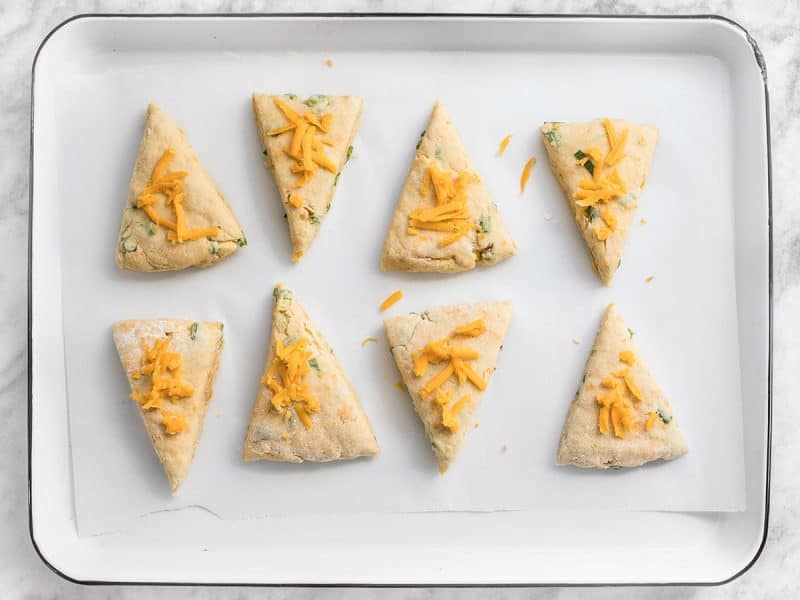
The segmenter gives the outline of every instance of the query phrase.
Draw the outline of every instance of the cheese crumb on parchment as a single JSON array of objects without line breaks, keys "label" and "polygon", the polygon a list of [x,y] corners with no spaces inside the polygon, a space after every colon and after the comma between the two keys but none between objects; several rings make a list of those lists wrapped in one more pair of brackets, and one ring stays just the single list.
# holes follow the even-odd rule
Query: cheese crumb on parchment
[{"label": "cheese crumb on parchment", "polygon": [[391,294],[381,303],[380,308],[381,311],[384,311],[391,307],[403,297],[403,293],[402,290],[397,290]]}]

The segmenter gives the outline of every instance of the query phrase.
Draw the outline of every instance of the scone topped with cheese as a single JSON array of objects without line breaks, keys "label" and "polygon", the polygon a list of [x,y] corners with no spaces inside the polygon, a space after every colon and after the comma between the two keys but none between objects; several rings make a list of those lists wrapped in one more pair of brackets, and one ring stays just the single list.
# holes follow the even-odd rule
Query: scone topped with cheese
[{"label": "scone topped with cheese", "polygon": [[478,407],[495,367],[512,315],[512,301],[502,301],[473,304],[448,306],[391,318],[385,321],[388,342],[405,386],[409,393],[429,439],[441,473],[446,471],[460,452],[467,434],[472,427]]},{"label": "scone topped with cheese", "polygon": [[516,246],[486,188],[478,176],[454,126],[441,103],[437,102],[432,112],[429,123],[418,144],[416,153],[399,199],[384,244],[380,267],[385,270],[423,272],[458,272],[472,269],[477,265],[493,265],[516,254]]},{"label": "scone topped with cheese", "polygon": [[196,322],[174,319],[121,321],[113,325],[113,337],[121,363],[132,390],[131,397],[135,402],[157,455],[163,466],[173,492],[176,493],[186,477],[202,432],[223,345],[223,324],[216,322]]},{"label": "scone topped with cheese", "polygon": [[632,330],[628,329],[614,304],[607,307],[594,344],[589,356],[582,382],[568,411],[557,454],[557,464],[589,468],[604,468],[636,467],[648,462],[660,459],[672,459],[684,455],[688,449],[669,402],[657,384],[634,343]]},{"label": "scone topped with cheese", "polygon": [[188,142],[182,129],[157,106],[151,103],[148,108],[144,132],[140,144],[130,184],[117,243],[116,262],[119,268],[146,272],[184,269],[192,266],[207,267],[224,259],[247,244],[244,232],[224,198],[202,166]]},{"label": "scone topped with cheese", "polygon": [[585,123],[569,123],[547,122],[542,125],[541,132],[551,167],[571,207],[588,248],[593,267],[602,281],[608,286],[621,262],[622,251],[632,223],[640,196],[645,184],[659,133],[658,127],[651,125],[640,125],[623,120],[604,118]]},{"label": "scone topped with cheese", "polygon": [[291,290],[278,283],[274,290],[274,309],[270,343],[266,365],[252,413],[244,444],[243,459],[249,461],[264,459],[278,461],[300,462],[307,461],[320,462],[378,455],[379,448],[370,423],[354,390],[327,341],[295,298]]},{"label": "scone topped with cheese", "polygon": [[252,99],[256,122],[267,167],[272,171],[281,201],[284,206],[293,248],[293,260],[299,261],[314,241],[329,210],[345,164],[350,159],[363,105],[362,98],[350,96],[328,96],[317,93],[304,100],[291,93],[278,96],[254,93]]}]

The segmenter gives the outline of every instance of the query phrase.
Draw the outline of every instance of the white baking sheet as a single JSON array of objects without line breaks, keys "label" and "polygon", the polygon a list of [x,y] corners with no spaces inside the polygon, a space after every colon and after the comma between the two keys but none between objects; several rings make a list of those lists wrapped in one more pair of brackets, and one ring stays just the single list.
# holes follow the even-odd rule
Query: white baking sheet
[{"label": "white baking sheet", "polygon": [[[81,536],[128,529],[136,518],[159,511],[198,505],[225,519],[352,512],[468,511],[581,509],[695,511],[733,511],[745,508],[735,284],[733,267],[732,122],[728,73],[718,60],[694,56],[553,55],[529,53],[182,53],[121,53],[58,84],[66,92],[55,108],[61,189],[65,341],[77,527]],[[265,357],[274,282],[289,284],[328,337],[360,395],[382,448],[381,458],[323,465],[242,464],[241,444]],[[378,259],[385,231],[417,140],[436,97],[444,100],[478,169],[500,207],[519,246],[519,255],[499,266],[449,277],[380,273]],[[156,101],[183,126],[203,163],[224,192],[245,229],[250,245],[222,264],[204,271],[149,275],[117,272],[113,259],[118,227],[147,102]],[[386,346],[377,304],[397,287],[407,296],[389,314],[455,302],[513,298],[516,308],[511,330],[478,416],[481,428],[471,431],[462,455],[446,476],[440,476],[409,399],[392,385],[398,376]],[[558,436],[605,304],[617,301],[647,361],[671,400],[691,452],[677,461],[624,472],[588,472],[553,466]],[[226,345],[205,429],[189,479],[173,499],[132,403],[111,339],[110,323],[123,318],[164,316],[225,321]],[[614,287],[605,289],[593,274],[569,210],[549,170],[536,128],[544,120],[584,120],[601,114],[660,124],[662,133],[639,213],[648,223],[633,228]],[[362,95],[366,103],[353,158],[342,175],[335,202],[312,249],[300,265],[291,265],[288,235],[270,175],[265,171],[249,105],[251,91]],[[526,195],[518,195],[519,172],[530,153],[540,158]],[[496,157],[497,144],[506,133],[515,133],[505,157]],[[382,340],[361,349],[360,341],[370,334]]]}]

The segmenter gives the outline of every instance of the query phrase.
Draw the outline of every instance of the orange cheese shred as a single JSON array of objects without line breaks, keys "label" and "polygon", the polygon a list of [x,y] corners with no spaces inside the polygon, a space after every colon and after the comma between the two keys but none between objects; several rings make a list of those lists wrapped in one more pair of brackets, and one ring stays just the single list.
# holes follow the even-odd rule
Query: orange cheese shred
[{"label": "orange cheese shred", "polygon": [[626,374],[623,379],[629,391],[636,401],[641,401],[643,397],[642,393],[640,389],[633,378],[630,374]]},{"label": "orange cheese shred", "polygon": [[162,418],[162,422],[168,435],[175,435],[184,431],[187,426],[187,421],[185,415],[182,413],[173,412],[162,408],[160,412]]},{"label": "orange cheese shred", "polygon": [[452,363],[446,366],[423,387],[420,394],[423,398],[427,396],[445,383],[450,376],[454,374],[455,370]]},{"label": "orange cheese shred", "polygon": [[429,364],[436,364],[447,361],[446,365],[424,385],[419,394],[423,399],[435,392],[435,401],[442,407],[443,421],[446,428],[456,432],[448,423],[457,428],[455,416],[468,401],[468,397],[462,398],[451,406],[449,398],[453,395],[450,391],[447,402],[440,402],[445,392],[441,388],[450,377],[455,375],[460,386],[468,382],[480,391],[486,390],[487,382],[471,368],[468,362],[479,358],[479,353],[472,348],[452,344],[455,337],[467,335],[474,338],[486,332],[483,319],[479,319],[457,327],[450,337],[427,343],[423,348],[412,353],[412,362],[414,377],[421,377],[425,375]]},{"label": "orange cheese shred", "polygon": [[609,376],[609,377],[604,378],[601,382],[601,384],[604,388],[609,389],[614,389],[617,387],[617,383],[615,379],[615,378]]},{"label": "orange cheese shred", "polygon": [[424,350],[412,353],[412,357],[413,369],[415,376],[420,377],[426,373],[429,362],[428,357]]},{"label": "orange cheese shred", "polygon": [[312,369],[309,361],[313,358],[311,351],[307,349],[308,339],[300,338],[287,345],[279,338],[276,343],[275,355],[266,375],[262,379],[262,383],[274,392],[270,402],[272,408],[287,419],[289,418],[289,409],[293,408],[298,418],[307,429],[312,429],[313,423],[310,416],[320,411],[320,402],[312,393],[304,378]]},{"label": "orange cheese shred", "polygon": [[[616,168],[612,169],[625,157],[624,153],[629,131],[627,128],[618,135],[609,119],[605,118],[603,124],[610,150],[604,157],[598,148],[593,147],[583,151],[586,160],[581,159],[583,166],[590,158],[593,166],[591,178],[579,181],[577,191],[574,196],[577,205],[582,207],[595,206],[609,202],[627,194],[627,186],[620,176]],[[607,229],[596,229],[595,232],[599,240],[606,240],[610,231],[615,230],[617,223],[615,216],[610,213],[606,214],[600,213],[607,226]]]},{"label": "orange cheese shred", "polygon": [[609,426],[610,410],[608,406],[602,406],[600,409],[598,419],[598,427],[599,431],[603,434],[607,434],[609,431]]},{"label": "orange cheese shred", "polygon": [[458,373],[464,376],[477,388],[482,391],[486,390],[487,385],[485,381],[467,364],[460,359],[459,358],[457,363],[454,359],[453,363],[457,364],[456,369]]},{"label": "orange cheese shred", "polygon": [[430,186],[434,189],[435,202],[433,207],[418,207],[413,209],[409,216],[408,235],[414,235],[419,229],[447,233],[438,242],[438,247],[444,247],[453,243],[475,228],[474,220],[470,214],[467,203],[467,186],[478,179],[475,175],[467,172],[460,172],[454,176],[448,171],[439,168],[434,160],[426,168],[420,188],[420,195],[427,199]]},{"label": "orange cheese shred", "polygon": [[610,406],[611,415],[611,419],[614,435],[615,437],[622,438],[624,437],[624,431],[621,416],[617,403]]},{"label": "orange cheese shred", "polygon": [[381,303],[380,308],[381,311],[385,311],[401,299],[402,299],[403,295],[402,290],[396,290]]},{"label": "orange cheese shred", "polygon": [[146,205],[141,208],[150,219],[154,223],[159,226],[163,226],[173,231],[177,228],[175,222],[159,217],[151,205]]},{"label": "orange cheese shred", "polygon": [[533,168],[536,163],[536,157],[532,156],[526,163],[523,169],[522,174],[520,180],[520,194],[524,193]]},{"label": "orange cheese shred", "polygon": [[[218,232],[218,228],[198,228],[193,230],[184,231],[181,241],[188,241],[216,235]],[[167,233],[167,239],[173,242],[178,242],[177,234],[172,230]]]},{"label": "orange cheese shred", "polygon": [[619,392],[615,389],[614,389],[602,394],[598,394],[596,397],[596,402],[601,406],[606,407],[610,406],[619,399]]},{"label": "orange cheese shred", "polygon": [[498,154],[502,156],[506,150],[509,144],[512,137],[512,134],[508,134],[510,135],[505,136],[499,145]]},{"label": "orange cheese shred", "polygon": [[600,213],[602,219],[606,224],[611,231],[617,230],[616,229],[618,222],[617,217],[612,213],[610,209],[606,207],[601,210]]},{"label": "orange cheese shred", "polygon": [[610,150],[608,154],[605,158],[605,163],[609,166],[613,166],[619,162],[625,156],[624,152],[629,130],[626,129],[618,136],[610,120],[605,117],[603,124],[610,146]]},{"label": "orange cheese shred", "polygon": [[613,231],[608,227],[603,225],[594,228],[594,232],[596,237],[599,241],[604,241],[608,239]]},{"label": "orange cheese shred", "polygon": [[456,402],[451,404],[453,394],[452,390],[449,392],[444,392],[441,390],[436,390],[435,402],[441,409],[442,425],[451,432],[455,432],[459,430],[460,425],[457,417],[459,413],[469,401],[469,397],[465,396],[461,398]]},{"label": "orange cheese shred", "polygon": [[274,136],[279,135],[286,132],[294,130],[298,126],[294,123],[290,123],[288,124],[271,130],[266,134],[269,136]]},{"label": "orange cheese shred", "polygon": [[611,419],[615,437],[624,438],[626,432],[631,431],[633,427],[634,417],[633,411],[629,404],[624,401],[620,400],[611,405]]},{"label": "orange cheese shred", "polygon": [[371,342],[377,342],[379,338],[371,337],[367,337],[362,340],[361,345],[363,347],[367,344]]},{"label": "orange cheese shred", "polygon": [[302,115],[290,107],[288,103],[280,98],[273,98],[274,104],[284,115],[289,122],[285,125],[269,130],[268,135],[275,136],[290,132],[294,132],[284,153],[295,161],[289,169],[299,177],[294,184],[295,188],[302,187],[309,183],[312,177],[320,167],[334,175],[339,171],[336,164],[323,152],[323,145],[331,145],[330,140],[320,138],[318,134],[329,132],[333,121],[333,116],[328,113],[320,116],[310,111],[305,111]]},{"label": "orange cheese shred", "polygon": [[[599,406],[598,417],[598,428],[601,434],[605,434],[612,430],[615,437],[624,438],[625,434],[633,429],[635,412],[628,398],[626,390],[635,403],[643,401],[643,393],[630,373],[628,367],[612,373],[601,380],[601,384],[607,391],[596,395],[596,401]],[[632,351],[626,350],[620,352],[620,360],[630,365],[634,365],[635,357]],[[652,422],[648,421],[647,430],[652,426]]]},{"label": "orange cheese shred", "polygon": [[482,334],[486,331],[485,323],[483,319],[479,319],[465,325],[456,327],[453,334],[472,337],[476,337]]},{"label": "orange cheese shred", "polygon": [[[166,149],[153,168],[150,182],[137,197],[137,208],[142,209],[148,218],[156,225],[163,226],[169,230],[168,239],[173,243],[180,243],[197,239],[219,235],[220,231],[217,227],[210,227],[194,229],[187,229],[185,211],[183,204],[186,196],[183,190],[183,181],[188,175],[187,171],[166,172],[170,162],[177,152],[171,147]],[[165,205],[172,205],[175,215],[175,222],[160,216],[154,206],[158,194],[163,194],[165,198]]]},{"label": "orange cheese shred", "polygon": [[161,409],[162,422],[168,434],[173,435],[181,432],[187,426],[184,414],[164,409],[164,395],[170,400],[175,401],[192,396],[194,388],[182,379],[182,358],[179,352],[173,352],[167,349],[172,338],[168,335],[163,338],[154,340],[153,345],[148,347],[143,338],[141,341],[143,349],[140,369],[132,374],[132,379],[138,380],[147,375],[150,379],[150,389],[146,392],[133,392],[130,397],[140,404],[143,410]]},{"label": "orange cheese shred", "polygon": [[645,431],[650,431],[654,425],[659,414],[655,412],[651,412],[645,424]]}]

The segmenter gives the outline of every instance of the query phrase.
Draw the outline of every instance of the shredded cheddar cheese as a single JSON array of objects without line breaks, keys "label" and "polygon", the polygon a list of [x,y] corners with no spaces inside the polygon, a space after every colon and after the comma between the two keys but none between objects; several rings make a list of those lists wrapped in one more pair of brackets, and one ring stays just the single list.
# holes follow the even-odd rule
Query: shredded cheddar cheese
[{"label": "shredded cheddar cheese", "polygon": [[[290,132],[294,132],[287,148],[284,153],[295,161],[290,168],[292,173],[299,175],[293,187],[300,188],[307,184],[320,167],[335,175],[338,169],[335,163],[324,153],[323,146],[330,145],[330,141],[319,136],[320,133],[329,133],[333,118],[329,113],[319,117],[311,111],[305,111],[302,115],[293,109],[283,100],[279,98],[273,98],[274,105],[284,114],[289,123],[269,131],[268,136],[275,136]],[[295,194],[289,194],[289,203],[296,208],[302,206],[291,201]]]},{"label": "shredded cheddar cheese", "polygon": [[161,409],[162,424],[163,424],[168,435],[175,435],[185,430],[187,426],[186,416],[182,413],[176,413],[165,409]]},{"label": "shredded cheddar cheese", "polygon": [[616,389],[617,385],[616,379],[612,376],[608,376],[601,381],[602,387],[612,390]]},{"label": "shredded cheddar cheese", "polygon": [[483,319],[479,319],[465,325],[456,327],[453,334],[471,337],[476,337],[482,334],[486,331],[485,323]]},{"label": "shredded cheddar cheese", "polygon": [[396,290],[381,303],[380,308],[381,311],[385,311],[397,302],[404,296],[402,290]]},{"label": "shredded cheddar cheese", "polygon": [[308,341],[304,338],[299,338],[286,346],[279,338],[276,344],[275,357],[266,374],[262,379],[262,383],[273,391],[271,406],[288,421],[289,415],[289,409],[293,408],[299,419],[307,429],[311,429],[313,424],[309,416],[320,411],[320,405],[318,399],[312,394],[307,384],[303,382],[304,376],[310,372],[311,366],[309,362],[312,358],[312,353],[306,348]]},{"label": "shredded cheddar cheese", "polygon": [[469,401],[469,396],[464,396],[457,401],[451,404],[453,391],[445,392],[440,389],[437,389],[434,401],[441,409],[442,425],[453,433],[459,430],[459,423],[457,419],[458,414]]},{"label": "shredded cheddar cheese", "polygon": [[[627,194],[627,186],[620,176],[618,171],[615,167],[625,156],[625,148],[629,133],[627,128],[619,135],[615,130],[610,120],[605,117],[603,125],[609,145],[609,152],[603,157],[599,149],[593,147],[583,151],[579,150],[576,156],[582,156],[577,162],[580,166],[591,167],[591,178],[579,181],[575,199],[578,206],[586,208],[606,204]],[[594,234],[599,241],[606,241],[617,227],[618,219],[607,205],[599,213],[604,224],[593,227]],[[591,165],[586,164],[591,160]]]},{"label": "shredded cheddar cheese", "polygon": [[612,231],[608,226],[601,225],[594,229],[595,234],[598,240],[604,241],[610,237]]},{"label": "shredded cheddar cheese", "polygon": [[656,412],[651,412],[645,424],[645,431],[650,431],[654,425],[658,417],[658,413]]},{"label": "shredded cheddar cheese", "polygon": [[630,374],[626,374],[623,378],[627,388],[636,401],[641,401],[643,396],[641,391],[633,378]]},{"label": "shredded cheddar cheese", "polygon": [[605,405],[601,405],[598,416],[598,428],[601,434],[606,434],[609,432],[610,418],[610,411],[609,407]]},{"label": "shredded cheddar cheese", "polygon": [[143,410],[160,409],[163,424],[167,433],[171,435],[176,435],[185,429],[187,424],[184,415],[164,408],[164,395],[173,401],[192,396],[194,388],[182,379],[182,358],[180,353],[168,351],[168,347],[171,339],[168,335],[163,338],[154,340],[152,347],[148,348],[142,339],[143,352],[140,369],[132,374],[132,379],[138,380],[145,376],[149,376],[151,385],[148,392],[133,392],[130,397],[140,404]]},{"label": "shredded cheddar cheese", "polygon": [[592,179],[581,180],[578,185],[578,189],[575,195],[577,205],[582,207],[595,206],[601,203],[606,203],[627,193],[627,187],[615,168],[610,175],[601,179],[598,173],[602,173],[601,163],[596,163],[594,169],[594,175]]},{"label": "shredded cheddar cheese", "polygon": [[603,123],[610,146],[610,151],[606,156],[604,162],[606,166],[614,166],[625,156],[624,151],[628,136],[629,130],[625,129],[619,137],[615,131],[613,125],[609,119],[605,118]]},{"label": "shredded cheddar cheese", "polygon": [[367,344],[371,342],[377,342],[379,338],[371,337],[367,337],[362,340],[361,345],[363,347]]},{"label": "shredded cheddar cheese", "polygon": [[512,137],[512,134],[508,134],[510,135],[505,136],[499,145],[498,154],[502,156],[506,150],[509,144]]},{"label": "shredded cheddar cheese", "polygon": [[486,381],[474,371],[467,361],[476,360],[479,356],[477,352],[471,348],[453,345],[453,338],[460,336],[476,337],[487,331],[482,318],[470,323],[457,327],[449,338],[427,343],[422,349],[412,353],[413,372],[416,377],[424,377],[429,364],[448,363],[445,367],[430,379],[420,390],[420,397],[425,398],[433,394],[435,403],[442,409],[442,425],[452,432],[458,431],[458,422],[456,418],[459,412],[470,400],[466,395],[451,405],[452,391],[446,393],[442,388],[445,382],[454,375],[461,386],[469,382],[480,391],[486,390]]},{"label": "shredded cheddar cheese", "polygon": [[[187,229],[185,211],[183,205],[186,195],[183,189],[183,180],[189,175],[186,171],[166,172],[169,162],[174,158],[176,151],[171,147],[166,149],[154,167],[151,176],[150,184],[144,188],[137,198],[137,208],[141,208],[153,223],[168,229],[167,237],[173,243],[182,243],[187,241],[219,235],[219,229],[215,227],[192,229]],[[159,195],[165,196],[165,205],[172,205],[175,215],[175,221],[160,216],[154,207]]]},{"label": "shredded cheddar cheese", "polygon": [[[633,404],[643,401],[643,394],[627,367],[605,376],[601,381],[602,392],[596,394],[595,399],[599,407],[598,414],[598,429],[601,434],[607,434],[611,432],[618,438],[624,438],[626,433],[632,431],[636,414]],[[619,357],[620,361],[629,365],[635,364],[635,356],[631,350],[620,351]],[[654,420],[651,415],[645,425],[645,430],[648,431],[652,428]]]},{"label": "shredded cheddar cheese", "polygon": [[423,399],[433,394],[435,404],[441,408],[443,426],[453,432],[458,430],[458,422],[456,418],[459,412],[470,400],[466,395],[451,405],[453,391],[446,392],[441,388],[452,376],[456,376],[459,386],[469,382],[480,391],[486,390],[486,381],[472,369],[468,362],[479,358],[478,352],[469,347],[453,345],[454,338],[458,336],[476,337],[486,332],[483,318],[455,328],[450,337],[428,343],[421,349],[412,353],[413,374],[417,377],[425,376],[429,365],[447,362],[446,366],[430,379],[420,390],[420,395]]},{"label": "shredded cheddar cheese", "polygon": [[397,380],[394,385],[399,390],[403,392],[405,392],[405,387],[402,381],[401,380]]},{"label": "shredded cheddar cheese", "polygon": [[600,214],[602,219],[613,232],[616,228],[618,223],[618,219],[610,209],[607,207],[601,210]]},{"label": "shredded cheddar cheese", "polygon": [[467,204],[467,185],[478,180],[473,173],[464,172],[456,173],[455,178],[449,171],[439,168],[433,160],[426,169],[420,189],[420,195],[427,199],[432,185],[434,193],[435,205],[429,208],[419,207],[412,210],[409,218],[408,235],[416,235],[418,230],[438,231],[447,234],[439,240],[438,247],[448,246],[464,236],[471,230],[475,229],[475,222],[469,212]]},{"label": "shredded cheddar cheese", "polygon": [[634,413],[629,403],[624,400],[620,400],[611,405],[611,416],[612,426],[615,437],[624,438],[626,432],[631,432],[634,422]]},{"label": "shredded cheddar cheese", "polygon": [[526,187],[531,174],[532,169],[536,163],[536,157],[532,156],[526,163],[523,169],[520,181],[520,194],[524,193]]}]

